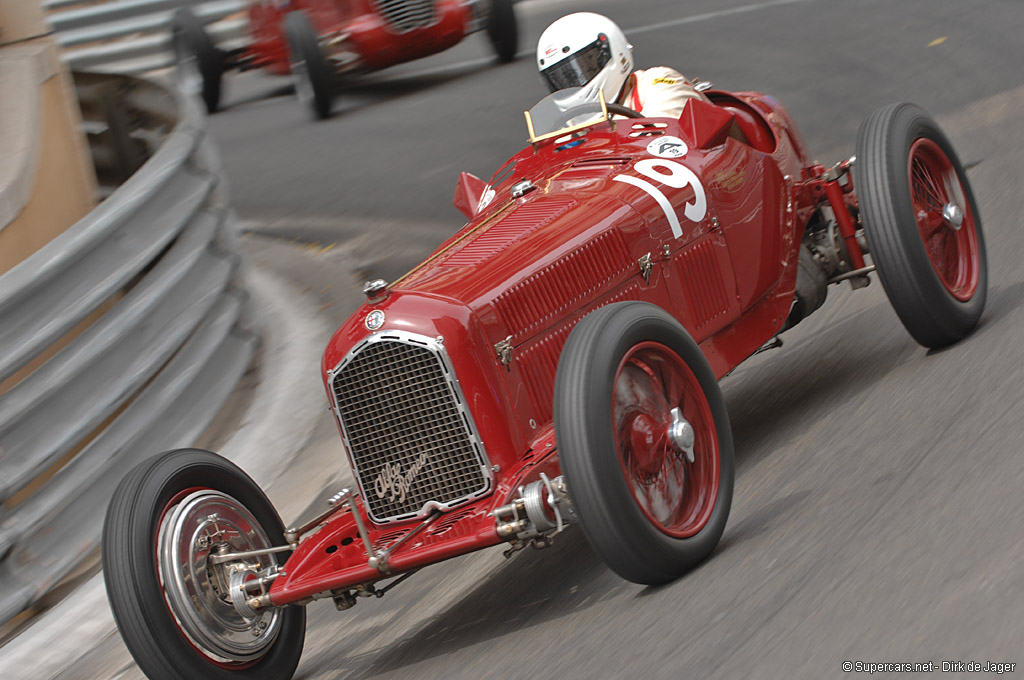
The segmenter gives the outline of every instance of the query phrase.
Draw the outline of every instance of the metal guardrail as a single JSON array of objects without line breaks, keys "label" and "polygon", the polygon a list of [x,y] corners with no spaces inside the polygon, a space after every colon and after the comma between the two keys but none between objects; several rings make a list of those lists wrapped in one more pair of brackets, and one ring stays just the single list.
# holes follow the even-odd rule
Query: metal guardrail
[{"label": "metal guardrail", "polygon": [[123,472],[142,456],[191,443],[209,423],[248,366],[259,339],[251,331],[232,223],[215,154],[200,125],[201,117],[192,101],[157,84],[128,77],[88,74],[75,76],[98,175],[116,181],[131,173],[93,212],[0,278],[0,381],[34,366],[33,360],[76,327],[89,324],[58,352],[0,395],[0,623],[8,620],[40,598],[98,547],[106,503]]},{"label": "metal guardrail", "polygon": [[173,60],[170,48],[170,23],[175,10],[187,6],[204,22],[216,43],[226,44],[243,39],[247,32],[246,0],[111,0],[98,4],[84,0],[49,0],[43,4],[65,59],[73,68],[122,73],[138,73],[170,66]]}]

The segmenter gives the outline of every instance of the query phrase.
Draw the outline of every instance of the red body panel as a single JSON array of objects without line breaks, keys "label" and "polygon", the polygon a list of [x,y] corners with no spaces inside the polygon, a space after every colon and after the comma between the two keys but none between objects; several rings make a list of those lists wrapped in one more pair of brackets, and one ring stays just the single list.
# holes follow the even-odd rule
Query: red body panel
[{"label": "red body panel", "polygon": [[[782,326],[793,302],[798,248],[812,199],[802,179],[809,160],[784,111],[772,99],[756,94],[711,93],[717,102],[732,99],[761,118],[772,147],[769,154],[723,133],[721,110],[713,105],[693,106],[688,120],[619,120],[594,125],[581,136],[543,141],[513,157],[490,181],[491,203],[417,268],[390,286],[387,296],[363,307],[338,330],[324,352],[322,366],[325,377],[370,332],[365,324],[370,311],[384,311],[384,329],[441,337],[493,467],[492,493],[439,518],[390,557],[391,570],[397,573],[499,542],[491,512],[515,496],[517,488],[541,474],[559,475],[551,403],[559,353],[572,327],[590,311],[617,300],[645,300],[669,311],[700,344],[717,376],[723,376],[774,336]],[[370,566],[350,512],[344,511],[300,545],[270,593],[277,605],[387,577]],[[367,527],[376,551],[390,545],[421,521]],[[654,156],[648,145],[670,137],[681,138],[689,149],[680,157]],[[510,187],[527,179],[536,189],[512,199]],[[511,360],[503,364],[494,345],[507,339],[511,346]],[[670,205],[679,223],[674,224],[659,196]],[[639,261],[651,260],[646,278]]]},{"label": "red body panel", "polygon": [[465,37],[472,10],[463,0],[436,0],[434,18],[430,25],[403,32],[396,29],[375,9],[371,0],[295,0],[283,3],[276,0],[251,0],[248,13],[252,42],[246,52],[251,64],[276,74],[289,74],[289,51],[283,28],[284,17],[291,11],[306,11],[316,32],[322,37],[343,37],[329,49],[355,54],[359,68],[370,70],[379,69],[431,55],[452,47]]}]

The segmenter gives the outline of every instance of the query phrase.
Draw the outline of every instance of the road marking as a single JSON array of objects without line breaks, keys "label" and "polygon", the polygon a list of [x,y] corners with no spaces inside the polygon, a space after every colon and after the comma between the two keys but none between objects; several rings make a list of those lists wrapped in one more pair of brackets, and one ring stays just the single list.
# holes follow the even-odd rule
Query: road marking
[{"label": "road marking", "polygon": [[757,3],[699,14],[628,29],[623,29],[627,36],[674,27],[682,25],[701,22],[728,16],[793,4],[812,2],[816,0],[771,0],[766,2]]}]

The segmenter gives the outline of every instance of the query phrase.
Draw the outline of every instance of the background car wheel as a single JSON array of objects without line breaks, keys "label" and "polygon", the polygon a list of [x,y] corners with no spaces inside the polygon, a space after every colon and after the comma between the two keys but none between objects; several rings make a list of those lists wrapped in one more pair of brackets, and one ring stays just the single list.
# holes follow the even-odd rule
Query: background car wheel
[{"label": "background car wheel", "polygon": [[[117,625],[132,656],[150,680],[278,680],[291,677],[298,663],[305,634],[305,608],[299,607],[263,610],[248,619],[238,612],[207,559],[212,552],[250,550],[283,543],[283,526],[269,500],[250,478],[226,459],[206,451],[187,449],[162,454],[133,468],[117,487],[107,512],[102,541],[103,572],[108,595]],[[245,560],[259,563],[260,568],[283,563],[289,552]]]},{"label": "background car wheel", "polygon": [[927,347],[941,347],[961,340],[977,325],[984,308],[987,290],[987,261],[980,215],[969,181],[949,141],[932,118],[914,104],[902,103],[881,108],[866,119],[858,131],[855,179],[864,229],[881,282],[900,320],[917,342]]},{"label": "background car wheel", "polygon": [[321,48],[318,37],[306,15],[302,12],[292,12],[285,17],[284,26],[290,51],[292,77],[298,97],[302,103],[311,107],[314,114],[319,120],[330,116],[334,92],[334,75]]},{"label": "background car wheel", "polygon": [[510,62],[515,58],[518,47],[518,27],[513,5],[513,0],[491,0],[491,7],[487,18],[486,29],[489,40],[499,60],[505,63]]},{"label": "background car wheel", "polygon": [[714,375],[698,346],[678,322],[658,307],[642,302],[623,302],[606,306],[585,317],[569,335],[558,365],[554,397],[554,422],[559,456],[574,506],[587,540],[613,571],[635,583],[655,585],[675,579],[711,553],[722,535],[730,509],[734,479],[733,444],[726,406]]},{"label": "background car wheel", "polygon": [[178,9],[174,15],[172,21],[172,48],[175,60],[176,74],[181,88],[188,94],[201,97],[206,106],[208,113],[213,113],[218,109],[221,93],[221,82],[224,66],[223,57],[196,16],[188,9]]}]

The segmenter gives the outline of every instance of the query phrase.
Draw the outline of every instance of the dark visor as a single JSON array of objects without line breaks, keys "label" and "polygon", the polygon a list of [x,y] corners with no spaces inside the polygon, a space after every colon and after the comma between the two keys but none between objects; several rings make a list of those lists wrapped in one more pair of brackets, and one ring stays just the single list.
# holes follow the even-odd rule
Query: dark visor
[{"label": "dark visor", "polygon": [[551,92],[572,87],[580,87],[594,78],[611,59],[611,52],[609,42],[605,35],[601,34],[597,40],[561,61],[539,72]]}]

